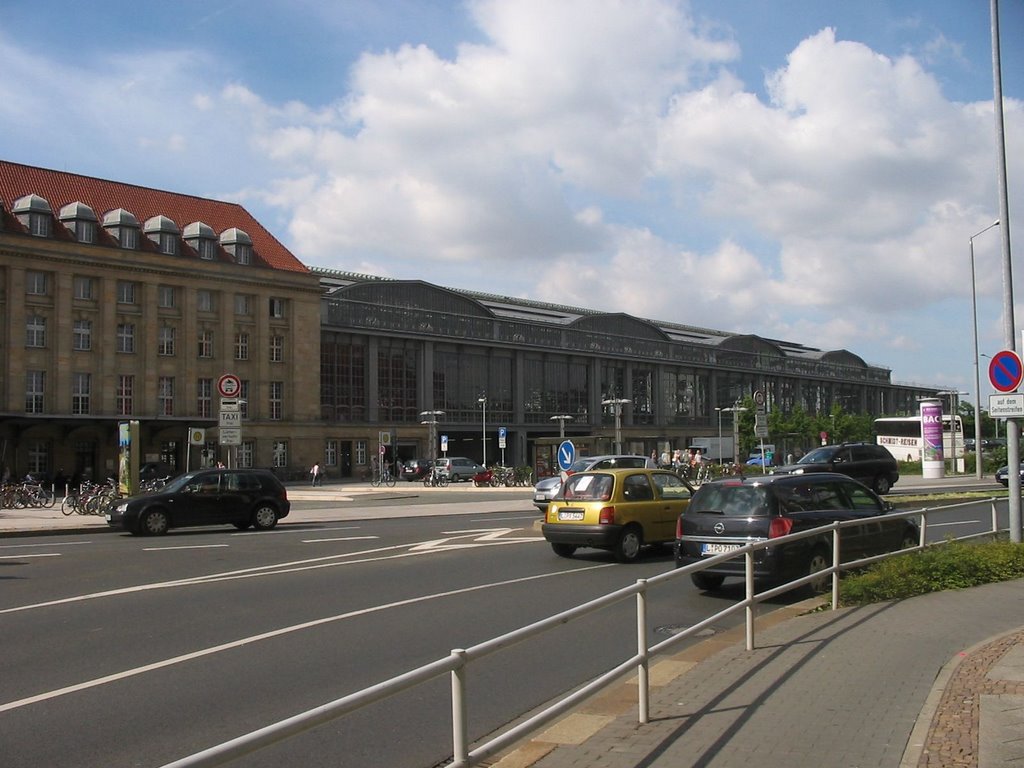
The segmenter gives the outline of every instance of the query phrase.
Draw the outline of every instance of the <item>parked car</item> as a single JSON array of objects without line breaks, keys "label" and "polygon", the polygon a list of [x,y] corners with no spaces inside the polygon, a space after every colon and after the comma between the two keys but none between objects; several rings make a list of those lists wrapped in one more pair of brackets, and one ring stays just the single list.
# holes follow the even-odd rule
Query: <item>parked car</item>
[{"label": "parked car", "polygon": [[576,473],[567,478],[555,499],[549,503],[542,532],[556,554],[563,557],[571,557],[580,546],[611,550],[620,562],[630,562],[636,559],[643,545],[671,542],[675,536],[676,519],[689,503],[693,493],[693,487],[672,471],[640,468],[598,470]]},{"label": "parked car", "polygon": [[[1009,487],[1009,465],[998,468],[995,474],[995,480],[1005,487]],[[1022,481],[1024,481],[1024,462],[1021,462],[1019,466],[1019,471]]]},{"label": "parked car", "polygon": [[869,443],[844,443],[835,445],[823,446],[810,451],[795,463],[771,470],[771,474],[802,474],[822,472],[834,472],[849,476],[863,483],[880,495],[888,493],[899,478],[898,463],[891,453],[885,447]]},{"label": "parked car", "polygon": [[[591,457],[578,457],[566,472],[568,476],[585,471],[614,468],[654,468],[654,465],[648,457],[632,455],[603,455]],[[535,484],[534,497],[534,505],[542,512],[546,511],[548,503],[558,494],[562,484],[562,479],[560,473],[542,479]]]},{"label": "parked car", "polygon": [[453,457],[449,458],[436,459],[435,465],[439,472],[447,476],[450,482],[469,481],[478,473],[484,470],[483,466],[470,459],[463,457]]},{"label": "parked car", "polygon": [[411,459],[404,463],[401,470],[401,476],[404,480],[409,481],[422,480],[430,471],[432,463],[431,459]]},{"label": "parked car", "polygon": [[106,511],[108,525],[136,534],[161,535],[175,527],[229,524],[243,530],[251,526],[259,530],[268,530],[276,526],[278,520],[289,515],[290,505],[285,487],[275,475],[267,470],[245,469],[206,469],[179,475],[158,491],[113,501]]},{"label": "parked car", "polygon": [[[844,562],[917,545],[920,533],[913,521],[903,519],[879,521],[880,517],[892,511],[892,506],[860,482],[836,473],[813,473],[730,478],[703,484],[678,520],[675,545],[676,568],[738,549],[746,544],[796,533],[837,521],[862,520],[864,524],[844,529],[841,534],[841,550]],[[830,566],[832,553],[832,533],[829,531],[785,545],[759,550],[754,557],[754,578],[778,583],[789,581],[821,570]],[[735,558],[691,575],[694,585],[703,590],[716,590],[727,577],[744,577],[745,558]],[[825,578],[813,584],[812,591],[822,591],[829,581]]]}]

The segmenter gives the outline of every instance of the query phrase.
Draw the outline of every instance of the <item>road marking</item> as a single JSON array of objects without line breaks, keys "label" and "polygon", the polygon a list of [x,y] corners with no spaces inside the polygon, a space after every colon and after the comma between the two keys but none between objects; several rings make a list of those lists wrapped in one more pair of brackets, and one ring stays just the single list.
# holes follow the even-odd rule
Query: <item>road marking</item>
[{"label": "road marking", "polygon": [[307,539],[301,540],[301,543],[311,543],[332,542],[347,541],[370,540],[376,540],[381,537],[375,536],[352,536],[350,537],[341,537],[318,539]]},{"label": "road marking", "polygon": [[218,548],[226,548],[230,545],[224,544],[212,544],[210,545],[187,545],[179,546],[157,547],[146,547],[141,551],[156,552],[163,551],[186,550]]},{"label": "road marking", "polygon": [[386,610],[478,591],[615,566],[614,562],[569,570],[493,582],[391,602],[387,604],[361,609],[305,622],[224,643],[119,672],[10,702],[0,704],[0,712],[5,712],[92,688],[138,676],[143,674],[266,640],[352,618],[368,615]]},{"label": "road marking", "polygon": [[59,553],[25,553],[27,554],[13,555],[8,555],[0,556],[0,560],[33,558],[46,557],[58,557],[62,555]]},{"label": "road marking", "polygon": [[972,525],[980,524],[982,520],[969,520],[965,521],[958,521],[942,523],[929,523],[928,526],[929,529],[941,527]]},{"label": "road marking", "polygon": [[[171,581],[138,585],[3,609],[0,609],[0,615],[102,598],[154,590],[197,585],[237,579],[279,575],[295,572],[423,555],[472,545],[445,545],[449,538],[414,544],[402,544],[361,551],[336,554],[206,575]],[[520,538],[503,541],[490,541],[482,546],[540,542],[544,540],[536,538]],[[497,529],[502,532],[517,529]]]},{"label": "road marking", "polygon": [[90,541],[60,542],[59,544],[55,544],[51,541],[44,543],[25,544],[13,545],[0,545],[0,549],[11,549],[34,548],[48,547],[51,548],[57,546],[82,545],[90,544],[94,543]]},{"label": "road marking", "polygon": [[308,534],[310,530],[323,531],[358,530],[361,526],[328,527],[322,528],[318,527],[314,528],[307,527],[307,524],[299,524],[293,528],[289,526],[275,528],[271,531],[247,531],[235,532],[228,534],[231,536],[261,536],[291,534]]}]

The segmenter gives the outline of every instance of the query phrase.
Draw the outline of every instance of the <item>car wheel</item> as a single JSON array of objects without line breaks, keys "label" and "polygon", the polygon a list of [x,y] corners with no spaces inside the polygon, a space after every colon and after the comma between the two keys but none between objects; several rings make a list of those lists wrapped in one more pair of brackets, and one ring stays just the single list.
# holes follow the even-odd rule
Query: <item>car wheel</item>
[{"label": "car wheel", "polygon": [[256,509],[253,515],[253,524],[256,530],[270,530],[276,526],[278,519],[278,514],[276,509],[268,505],[262,505]]},{"label": "car wheel", "polygon": [[166,534],[169,528],[169,519],[166,513],[162,510],[156,509],[144,513],[140,520],[139,524],[140,532],[146,535],[162,535]]},{"label": "car wheel", "polygon": [[920,543],[919,533],[913,529],[907,529],[904,533],[901,542],[901,549],[910,549],[917,548]]},{"label": "car wheel", "polygon": [[722,585],[724,581],[724,576],[713,575],[700,572],[691,574],[691,580],[695,587],[703,591],[713,591],[719,589]]},{"label": "car wheel", "polygon": [[623,530],[615,546],[614,551],[617,561],[625,563],[636,561],[642,546],[642,532],[638,526],[630,525]]},{"label": "car wheel", "polygon": [[826,593],[830,587],[831,578],[829,574],[822,572],[829,568],[831,564],[828,553],[822,547],[814,550],[807,564],[806,575],[822,574],[817,578],[808,583],[808,589],[812,595],[820,595]]},{"label": "car wheel", "polygon": [[891,489],[891,484],[887,476],[879,476],[875,478],[874,485],[874,490],[877,495],[886,495]]},{"label": "car wheel", "polygon": [[551,543],[552,549],[556,555],[566,558],[571,558],[574,554],[577,548],[576,546],[570,544],[560,543]]}]

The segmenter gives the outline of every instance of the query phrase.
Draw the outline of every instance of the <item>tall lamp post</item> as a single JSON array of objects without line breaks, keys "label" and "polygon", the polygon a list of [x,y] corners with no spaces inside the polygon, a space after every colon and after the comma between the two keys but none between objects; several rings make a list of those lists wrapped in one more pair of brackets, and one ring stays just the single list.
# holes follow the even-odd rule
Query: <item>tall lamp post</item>
[{"label": "tall lamp post", "polygon": [[446,413],[442,410],[427,410],[429,411],[420,412],[421,424],[428,426],[428,439],[430,443],[431,472],[437,457],[437,440],[436,429],[438,422],[438,417]]},{"label": "tall lamp post", "polygon": [[715,407],[715,411],[717,412],[718,430],[718,440],[717,451],[719,455],[719,463],[721,467],[724,463],[722,448],[722,415],[723,407]]},{"label": "tall lamp post", "polygon": [[[748,410],[746,407],[736,405],[720,409],[720,413],[725,412],[733,414],[733,442],[734,464],[736,461],[736,453],[738,448],[739,430],[739,423],[736,414],[744,412]],[[721,434],[721,420],[719,428]]]},{"label": "tall lamp post", "polygon": [[487,464],[486,459],[486,413],[487,399],[486,394],[478,398],[478,402],[482,404],[482,465],[486,468]]},{"label": "tall lamp post", "polygon": [[969,239],[969,245],[971,276],[974,358],[975,408],[975,437],[976,479],[983,479],[983,457],[981,419],[981,401],[980,368],[979,360],[980,356],[977,311],[976,279],[975,260],[973,242],[975,238],[1000,224],[1000,220],[996,219],[993,223],[973,235]]},{"label": "tall lamp post", "polygon": [[621,433],[621,406],[633,402],[629,399],[623,398],[610,398],[602,401],[602,405],[610,405],[614,407],[615,425],[615,431],[616,453],[622,454],[622,449],[621,444],[622,440]]},{"label": "tall lamp post", "polygon": [[555,421],[555,420],[559,421],[559,434],[560,440],[564,440],[565,434],[565,422],[573,420],[573,416],[569,415],[557,415],[550,417],[550,420]]}]

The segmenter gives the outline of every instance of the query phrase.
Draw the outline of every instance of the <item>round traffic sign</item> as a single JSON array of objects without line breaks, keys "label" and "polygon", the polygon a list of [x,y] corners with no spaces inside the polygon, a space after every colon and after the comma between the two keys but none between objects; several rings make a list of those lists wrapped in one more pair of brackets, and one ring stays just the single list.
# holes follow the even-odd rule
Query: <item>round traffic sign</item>
[{"label": "round traffic sign", "polygon": [[218,379],[217,386],[219,394],[223,397],[228,398],[233,398],[238,396],[241,391],[241,381],[235,374],[224,374]]},{"label": "round traffic sign", "polygon": [[989,377],[993,388],[1002,393],[1013,392],[1019,388],[1024,377],[1024,367],[1020,358],[1014,350],[1002,350],[991,358],[989,366]]},{"label": "round traffic sign", "polygon": [[574,462],[576,457],[576,452],[574,444],[569,440],[565,440],[558,446],[557,455],[558,468],[563,471],[568,471]]}]

